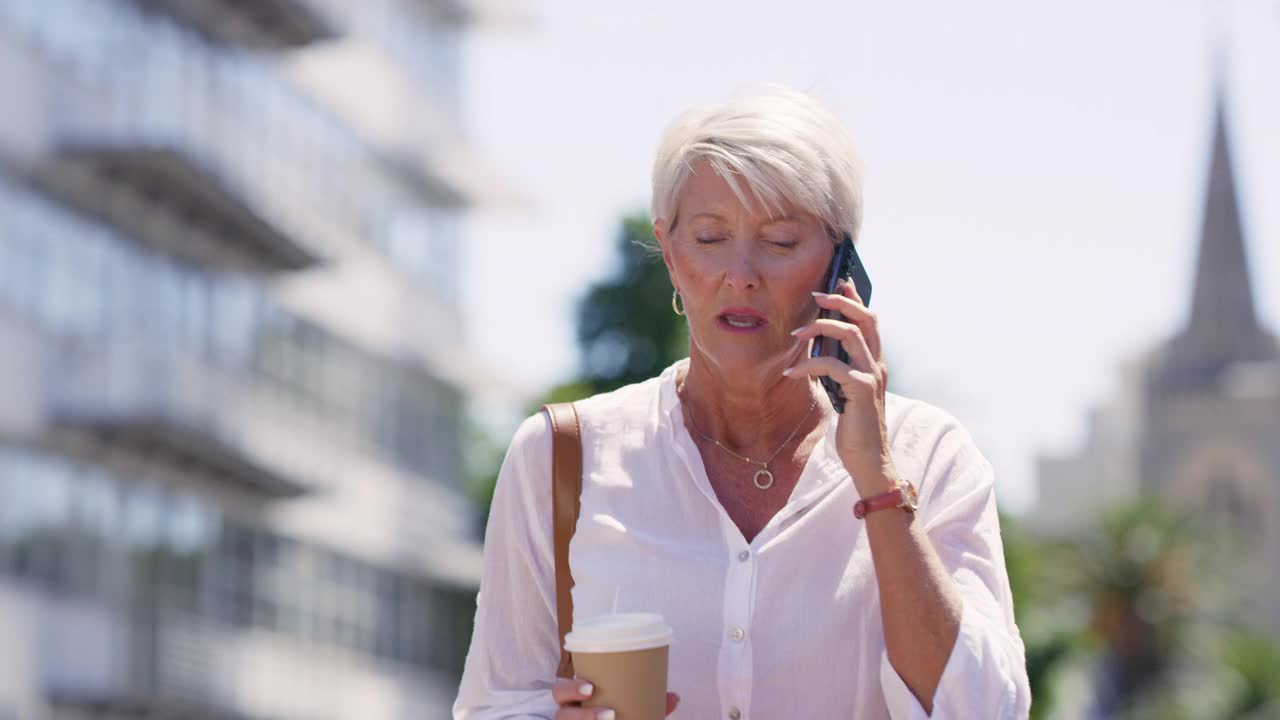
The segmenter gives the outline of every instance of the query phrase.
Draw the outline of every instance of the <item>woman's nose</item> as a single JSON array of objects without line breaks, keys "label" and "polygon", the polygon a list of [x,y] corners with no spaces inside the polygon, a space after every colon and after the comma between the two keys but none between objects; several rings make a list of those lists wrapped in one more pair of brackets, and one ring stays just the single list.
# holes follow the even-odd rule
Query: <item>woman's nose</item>
[{"label": "woman's nose", "polygon": [[734,255],[726,274],[726,282],[734,289],[740,291],[755,289],[758,285],[758,274],[754,261],[749,252],[739,252]]}]

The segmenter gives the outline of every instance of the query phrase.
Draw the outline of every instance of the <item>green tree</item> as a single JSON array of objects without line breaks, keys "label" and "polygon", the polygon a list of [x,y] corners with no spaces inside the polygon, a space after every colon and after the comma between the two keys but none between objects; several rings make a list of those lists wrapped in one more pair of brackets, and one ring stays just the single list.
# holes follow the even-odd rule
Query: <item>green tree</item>
[{"label": "green tree", "polygon": [[1222,665],[1234,675],[1229,684],[1230,706],[1223,717],[1242,718],[1280,717],[1280,640],[1243,628],[1228,634],[1222,645]]},{"label": "green tree", "polygon": [[580,301],[577,310],[577,337],[580,359],[580,377],[553,389],[542,402],[576,400],[654,377],[674,361],[686,355],[688,350],[687,324],[671,307],[672,286],[665,267],[656,251],[657,244],[649,219],[641,214],[623,218],[616,242],[620,265],[614,275],[592,286]]},{"label": "green tree", "polygon": [[1198,534],[1188,517],[1150,498],[1105,511],[1097,523],[1080,535],[1057,568],[1065,594],[1074,595],[1088,607],[1088,622],[1079,638],[1095,653],[1093,680],[1097,712],[1106,718],[1127,715],[1150,708],[1186,667],[1187,649],[1194,639],[1193,622],[1204,601],[1197,579],[1207,577]]},{"label": "green tree", "polygon": [[1093,681],[1090,716],[1122,718],[1128,720],[1234,718],[1241,720],[1280,717],[1280,639],[1253,625],[1241,609],[1247,583],[1234,566],[1219,559],[1239,557],[1237,541],[1203,518],[1147,497],[1100,513],[1099,520],[1066,542],[1025,534],[1015,519],[1001,518],[1006,560],[1019,627],[1026,645],[1028,671],[1033,695],[1032,718],[1052,715],[1059,670],[1083,671]]},{"label": "green tree", "polygon": [[[579,369],[576,377],[555,386],[524,411],[527,416],[536,412],[543,404],[578,400],[653,377],[688,352],[688,330],[684,319],[673,312],[671,305],[672,288],[647,216],[636,214],[623,218],[615,242],[620,264],[612,275],[590,286],[578,303],[576,318]],[[486,520],[503,453],[502,446],[473,425],[469,433],[471,465],[470,495],[476,504],[480,528]]]},{"label": "green tree", "polygon": [[1033,719],[1049,717],[1055,705],[1055,683],[1057,672],[1068,663],[1079,649],[1083,623],[1079,613],[1071,611],[1072,598],[1063,594],[1063,579],[1059,569],[1069,550],[1064,543],[1037,537],[1027,532],[1017,519],[1002,514],[1000,522],[1007,571],[1014,603],[1015,616],[1025,645],[1027,670],[1033,701],[1030,714]]}]

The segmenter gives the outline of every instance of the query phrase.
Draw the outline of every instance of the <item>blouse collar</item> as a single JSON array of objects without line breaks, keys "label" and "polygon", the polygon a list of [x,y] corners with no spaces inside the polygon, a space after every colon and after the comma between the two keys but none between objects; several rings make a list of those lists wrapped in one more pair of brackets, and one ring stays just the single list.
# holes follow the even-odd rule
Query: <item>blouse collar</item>
[{"label": "blouse collar", "polygon": [[[800,510],[821,498],[837,483],[844,481],[852,482],[836,451],[835,440],[836,423],[829,420],[825,433],[816,446],[783,512]],[[700,485],[706,480],[696,445],[685,425],[681,403],[676,390],[678,371],[686,370],[690,361],[687,356],[671,364],[660,374],[658,408],[660,438],[683,452],[690,465],[702,468],[702,473],[693,472]],[[714,497],[714,493],[709,486],[702,490]],[[699,462],[693,462],[691,457],[698,457]]]}]

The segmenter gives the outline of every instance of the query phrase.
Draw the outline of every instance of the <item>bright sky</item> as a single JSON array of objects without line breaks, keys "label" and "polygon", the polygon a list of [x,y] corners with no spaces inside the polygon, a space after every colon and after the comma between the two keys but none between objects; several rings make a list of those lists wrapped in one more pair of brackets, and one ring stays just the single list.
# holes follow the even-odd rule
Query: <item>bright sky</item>
[{"label": "bright sky", "polygon": [[680,111],[766,80],[785,83],[820,95],[850,127],[866,161],[866,219],[859,249],[876,284],[875,300],[896,390],[947,408],[968,427],[996,468],[1002,507],[1018,513],[1034,501],[1035,456],[1074,449],[1082,439],[1086,412],[1114,389],[1119,362],[1171,334],[1185,318],[1209,154],[1215,38],[1227,38],[1228,113],[1256,299],[1265,323],[1280,330],[1280,202],[1265,203],[1264,188],[1280,188],[1280,3],[1275,0],[1085,0],[1055,4],[986,0],[970,2],[833,3],[828,0],[621,3],[542,0],[525,4],[536,19],[530,28],[482,32],[468,46],[467,123],[472,143],[530,197],[530,211],[475,215],[464,248],[464,311],[469,348],[482,363],[533,391],[574,374],[577,358],[573,334],[574,303],[591,282],[611,273],[615,232],[622,214],[647,208],[652,157],[661,130]]}]

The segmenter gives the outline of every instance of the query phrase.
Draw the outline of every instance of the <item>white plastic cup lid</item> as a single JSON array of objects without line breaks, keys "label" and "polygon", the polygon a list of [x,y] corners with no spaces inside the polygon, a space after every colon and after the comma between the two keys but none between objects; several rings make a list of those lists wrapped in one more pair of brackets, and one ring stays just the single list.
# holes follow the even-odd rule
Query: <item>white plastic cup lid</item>
[{"label": "white plastic cup lid", "polygon": [[565,646],[568,651],[589,653],[620,652],[648,649],[669,645],[673,639],[673,630],[658,613],[618,613],[590,618],[575,623],[572,631],[566,634]]}]

